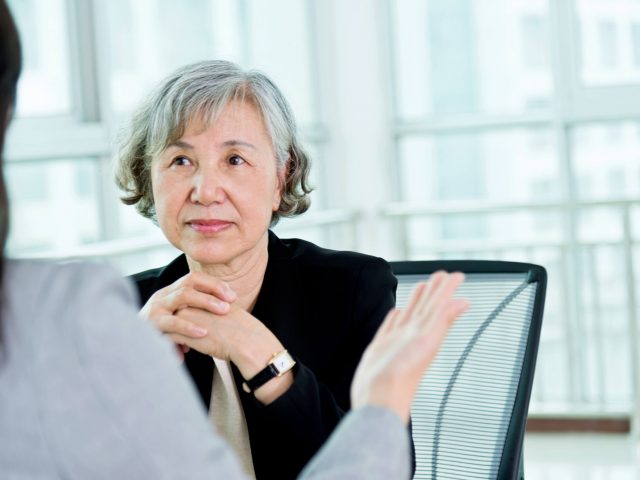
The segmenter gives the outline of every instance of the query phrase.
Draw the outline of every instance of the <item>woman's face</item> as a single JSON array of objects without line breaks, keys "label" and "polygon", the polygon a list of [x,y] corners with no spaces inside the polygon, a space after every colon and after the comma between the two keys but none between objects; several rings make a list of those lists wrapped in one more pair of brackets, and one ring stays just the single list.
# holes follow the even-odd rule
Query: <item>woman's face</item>
[{"label": "woman's face", "polygon": [[251,103],[232,101],[225,107],[215,122],[206,128],[196,121],[188,125],[183,136],[152,161],[151,170],[152,188],[159,225],[169,241],[194,261],[202,265],[228,264],[255,248],[262,248],[259,243],[266,235],[272,212],[278,208],[281,197],[281,182],[276,167],[275,155],[269,134],[258,110]]}]

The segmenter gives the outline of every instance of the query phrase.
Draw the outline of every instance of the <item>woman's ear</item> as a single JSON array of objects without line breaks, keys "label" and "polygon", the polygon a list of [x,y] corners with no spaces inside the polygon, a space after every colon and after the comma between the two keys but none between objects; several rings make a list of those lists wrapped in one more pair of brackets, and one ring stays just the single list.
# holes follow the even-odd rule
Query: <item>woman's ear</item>
[{"label": "woman's ear", "polygon": [[289,175],[289,170],[291,163],[291,158],[289,157],[283,166],[277,169],[276,174],[276,186],[273,199],[272,210],[274,212],[278,210],[285,190],[287,176]]}]

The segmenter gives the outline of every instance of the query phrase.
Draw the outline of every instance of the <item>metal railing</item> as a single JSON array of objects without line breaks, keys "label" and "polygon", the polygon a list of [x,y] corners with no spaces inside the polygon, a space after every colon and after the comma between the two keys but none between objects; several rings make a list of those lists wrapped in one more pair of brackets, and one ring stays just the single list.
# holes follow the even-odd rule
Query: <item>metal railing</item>
[{"label": "metal railing", "polygon": [[[549,414],[575,417],[629,415],[632,419],[632,429],[637,436],[640,432],[640,356],[636,347],[640,344],[640,333],[638,329],[638,288],[635,271],[640,271],[640,264],[635,261],[634,254],[640,243],[634,236],[633,225],[634,208],[640,207],[640,198],[627,200],[598,200],[594,201],[529,203],[454,202],[422,204],[394,203],[386,206],[381,212],[381,216],[391,219],[405,231],[400,245],[403,259],[426,255],[430,258],[489,258],[542,263],[536,253],[544,250],[556,253],[557,265],[550,272],[548,299],[557,303],[546,312],[538,367],[544,366],[545,340],[566,353],[566,373],[569,379],[568,396],[562,400],[552,398],[545,386],[554,384],[548,376],[559,375],[558,365],[553,369],[538,368],[532,401],[532,414]],[[620,225],[620,236],[600,240],[580,239],[575,228],[562,228],[560,238],[525,241],[485,239],[444,240],[419,243],[419,253],[407,232],[407,222],[418,218],[445,219],[460,215],[490,216],[494,214],[552,212],[561,213],[561,222],[575,224],[578,215],[586,211],[603,208],[616,214]],[[619,390],[630,393],[612,403],[607,384],[612,368],[605,366],[607,338],[613,335],[610,330],[611,316],[598,307],[599,299],[610,297],[614,286],[605,284],[599,279],[597,253],[609,250],[619,256],[623,304],[618,306],[624,311],[625,330],[622,337],[628,341],[620,345],[621,351],[628,350],[630,365],[619,364],[616,379]],[[588,331],[583,313],[588,304],[592,304],[592,329]],[[582,286],[589,284],[589,292],[597,294],[591,299],[585,299]],[[591,366],[587,358],[597,359]],[[624,375],[629,366],[630,375]],[[513,258],[513,252],[517,252],[517,258]],[[637,213],[640,221],[640,208]]]}]

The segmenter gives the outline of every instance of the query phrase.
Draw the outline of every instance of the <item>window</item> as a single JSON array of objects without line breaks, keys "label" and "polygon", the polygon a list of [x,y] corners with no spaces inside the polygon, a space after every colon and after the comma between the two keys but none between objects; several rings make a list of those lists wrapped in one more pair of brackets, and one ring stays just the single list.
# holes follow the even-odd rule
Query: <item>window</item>
[{"label": "window", "polygon": [[527,15],[522,18],[523,52],[523,58],[526,67],[532,70],[546,70],[549,66],[549,50],[546,48],[540,48],[541,45],[545,45],[548,41],[549,35],[547,22],[545,17],[538,15]]},{"label": "window", "polygon": [[66,13],[66,5],[64,0],[10,0],[8,3],[14,15],[22,41],[24,63],[17,101],[17,115],[32,117],[70,114],[72,109],[72,101],[70,93],[70,83],[69,42]]},{"label": "window", "polygon": [[531,410],[535,412],[632,412],[635,395],[633,378],[638,374],[633,352],[639,339],[629,337],[637,317],[629,291],[639,291],[633,275],[639,271],[636,240],[640,227],[640,210],[633,205],[640,197],[640,148],[637,119],[640,113],[640,88],[636,56],[640,5],[637,1],[575,0],[567,11],[560,3],[541,0],[510,2],[437,1],[389,0],[390,49],[394,80],[396,157],[392,165],[398,176],[394,203],[385,210],[401,231],[399,258],[496,258],[541,263],[549,272],[548,297]]},{"label": "window", "polygon": [[640,4],[634,0],[618,0],[614,2],[608,2],[600,0],[575,0],[575,6],[577,29],[580,33],[578,40],[580,48],[577,59],[581,61],[580,79],[586,86],[611,85],[619,85],[640,82],[640,71],[637,60],[638,50],[637,28],[640,23]]},{"label": "window", "polygon": [[[640,126],[639,122],[611,122],[605,124],[601,123],[577,126],[571,130],[570,138],[573,155],[573,169],[576,175],[577,191],[580,198],[586,200],[613,199],[621,199],[634,198],[640,191],[640,140],[635,134],[636,129]],[[584,142],[589,139],[588,143]]]},{"label": "window", "polygon": [[633,62],[636,68],[640,68],[640,23],[635,23],[631,26],[631,30],[633,53]]},{"label": "window", "polygon": [[5,166],[6,176],[11,202],[11,234],[8,247],[10,251],[36,252],[57,249],[69,249],[79,245],[99,240],[101,231],[97,194],[98,172],[96,159],[79,159],[52,159],[45,162],[12,162]]},{"label": "window", "polygon": [[432,0],[427,2],[418,0],[389,1],[393,31],[393,60],[399,118],[406,121],[419,118],[438,117],[458,114],[519,112],[546,108],[553,89],[551,74],[547,60],[549,56],[548,37],[545,33],[548,13],[545,1],[510,2],[488,5],[470,1]]},{"label": "window", "polygon": [[601,21],[598,25],[599,65],[604,69],[612,69],[618,66],[619,60],[618,34],[616,24],[611,21]]}]

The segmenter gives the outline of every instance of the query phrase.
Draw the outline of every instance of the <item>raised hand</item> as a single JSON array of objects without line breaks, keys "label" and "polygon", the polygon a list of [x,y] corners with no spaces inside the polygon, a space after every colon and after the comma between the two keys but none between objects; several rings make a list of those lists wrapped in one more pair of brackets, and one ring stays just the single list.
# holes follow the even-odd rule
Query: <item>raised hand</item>
[{"label": "raised hand", "polygon": [[408,422],[412,401],[424,373],[435,357],[452,323],[468,308],[467,301],[452,298],[455,292],[464,279],[464,274],[458,273],[435,272],[427,283],[418,284],[406,308],[391,310],[371,343],[364,353],[355,375],[351,389],[352,407],[375,405],[387,407],[398,414],[404,421]]}]

